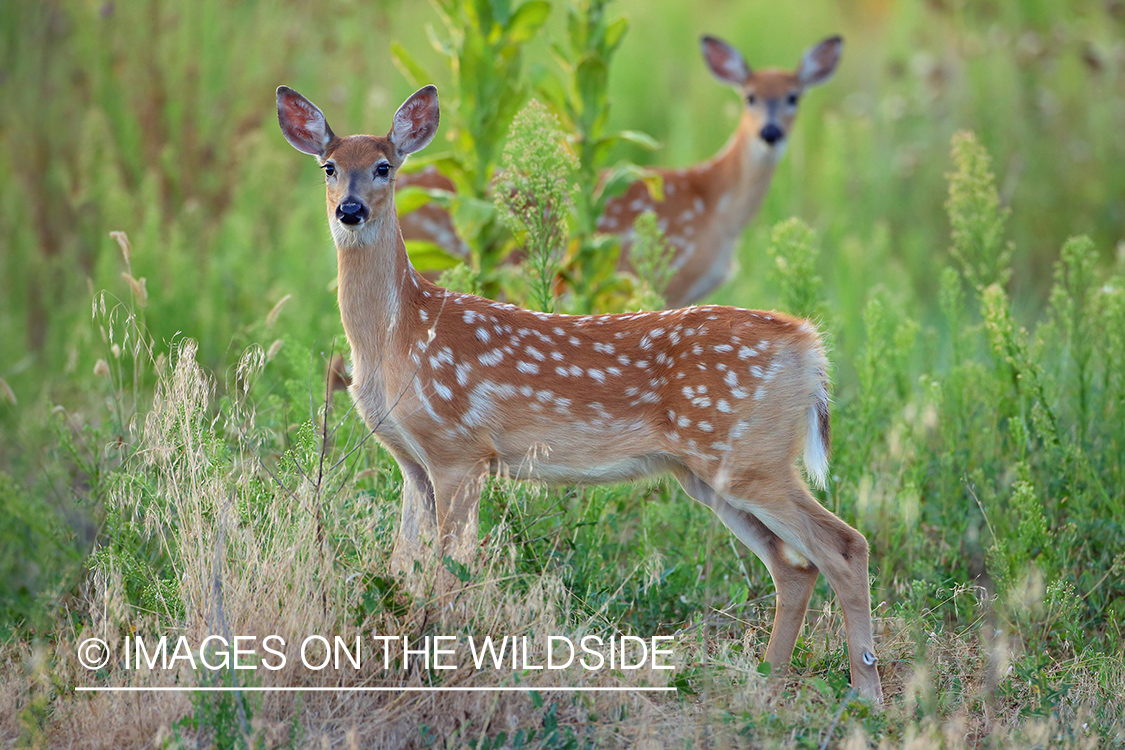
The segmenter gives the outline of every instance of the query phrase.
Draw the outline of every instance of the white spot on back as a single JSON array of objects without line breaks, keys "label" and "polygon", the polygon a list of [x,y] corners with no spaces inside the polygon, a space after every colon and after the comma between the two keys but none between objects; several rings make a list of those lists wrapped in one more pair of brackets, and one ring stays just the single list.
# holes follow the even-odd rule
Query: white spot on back
[{"label": "white spot on back", "polygon": [[503,352],[499,349],[493,349],[486,353],[479,356],[478,359],[481,364],[488,366],[494,366],[500,363],[503,359]]}]

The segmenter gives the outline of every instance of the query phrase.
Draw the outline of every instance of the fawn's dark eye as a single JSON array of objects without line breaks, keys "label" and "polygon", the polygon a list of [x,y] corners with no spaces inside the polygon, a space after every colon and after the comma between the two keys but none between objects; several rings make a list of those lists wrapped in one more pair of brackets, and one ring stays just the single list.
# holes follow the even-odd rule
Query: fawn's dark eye
[{"label": "fawn's dark eye", "polygon": [[334,165],[331,163],[326,163],[321,167],[324,171],[326,176],[330,177],[334,175],[336,170]]},{"label": "fawn's dark eye", "polygon": [[748,93],[746,97],[747,103],[751,105],[755,104],[757,99],[756,94],[752,93]]},{"label": "fawn's dark eye", "polygon": [[794,106],[798,103],[799,96],[796,92],[792,92],[788,94],[787,103],[792,106]]},{"label": "fawn's dark eye", "polygon": [[376,176],[381,177],[386,177],[389,173],[389,164],[385,163],[380,163],[375,169]]}]

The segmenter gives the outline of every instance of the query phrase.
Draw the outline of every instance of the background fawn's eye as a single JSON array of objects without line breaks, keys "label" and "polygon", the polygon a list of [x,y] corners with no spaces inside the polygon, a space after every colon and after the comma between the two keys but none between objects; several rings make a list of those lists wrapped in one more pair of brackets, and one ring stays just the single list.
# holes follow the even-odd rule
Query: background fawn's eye
[{"label": "background fawn's eye", "polygon": [[751,93],[746,96],[746,100],[748,104],[752,105],[756,103],[756,95],[753,93]]},{"label": "background fawn's eye", "polygon": [[796,105],[800,96],[796,93],[789,93],[787,99],[788,105]]}]

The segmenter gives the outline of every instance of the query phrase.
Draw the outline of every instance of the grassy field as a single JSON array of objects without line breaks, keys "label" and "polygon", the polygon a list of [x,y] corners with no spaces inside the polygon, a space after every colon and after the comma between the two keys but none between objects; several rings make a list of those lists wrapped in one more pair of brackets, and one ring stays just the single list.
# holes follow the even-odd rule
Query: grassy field
[{"label": "grassy field", "polygon": [[[0,4],[0,231],[0,740],[5,746],[234,747],[1112,747],[1125,743],[1125,145],[1125,7],[1115,0],[994,2],[877,0],[757,4],[615,1],[590,23],[590,1],[460,2],[315,4],[50,1]],[[482,553],[452,606],[397,580],[388,569],[402,479],[340,394],[325,397],[325,363],[345,346],[335,299],[335,263],[316,165],[291,149],[277,129],[273,89],[284,82],[319,102],[338,132],[381,131],[423,74],[442,91],[442,132],[422,157],[456,173],[467,193],[483,188],[504,156],[510,119],[533,97],[549,103],[567,133],[615,139],[602,153],[577,153],[576,180],[590,191],[595,170],[621,162],[680,167],[712,156],[735,128],[740,100],[710,76],[697,49],[701,33],[723,35],[755,66],[795,66],[803,49],[836,32],[847,40],[836,77],[808,94],[767,200],[741,241],[738,273],[708,301],[812,315],[830,341],[834,383],[832,480],[820,499],[869,538],[876,637],[887,704],[881,713],[850,695],[840,607],[820,580],[789,674],[760,664],[772,620],[772,584],[765,569],[710,513],[669,482],[578,489],[490,483],[482,503]],[[247,670],[82,668],[78,643],[164,635],[198,644],[206,635],[357,636],[528,636],[538,660],[547,636],[671,635],[674,670],[475,670],[462,651],[455,671],[379,668]],[[622,309],[637,299],[627,278],[594,289],[597,240],[587,230],[598,206],[576,200],[566,270],[579,280],[560,308]],[[476,203],[483,219],[464,222],[480,256],[451,280],[526,297],[496,261],[510,243],[490,203]],[[522,693],[254,692],[276,686],[380,688],[404,685],[537,687]],[[84,693],[76,686],[239,686],[237,693]],[[559,693],[558,685],[675,687],[673,692]],[[477,6],[499,19],[487,38],[474,31]]]}]

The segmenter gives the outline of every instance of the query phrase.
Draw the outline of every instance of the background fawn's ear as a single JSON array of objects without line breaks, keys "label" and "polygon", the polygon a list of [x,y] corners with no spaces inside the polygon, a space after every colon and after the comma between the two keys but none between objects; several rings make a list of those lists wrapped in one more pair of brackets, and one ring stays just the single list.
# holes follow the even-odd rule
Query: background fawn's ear
[{"label": "background fawn's ear", "polygon": [[751,71],[740,52],[722,40],[711,36],[703,36],[700,41],[702,53],[713,75],[722,82],[735,86],[742,86],[751,75]]},{"label": "background fawn's ear", "polygon": [[285,86],[280,86],[277,90],[277,106],[279,123],[284,136],[293,147],[302,152],[323,158],[329,145],[335,137],[322,112],[310,101],[295,91]]},{"label": "background fawn's ear", "polygon": [[843,43],[842,36],[833,36],[823,41],[806,51],[798,68],[798,79],[803,87],[821,84],[828,80],[832,75],[840,59]]},{"label": "background fawn's ear", "polygon": [[406,100],[395,114],[392,127],[388,137],[396,147],[401,157],[416,152],[430,143],[436,134],[439,122],[439,106],[436,86],[428,85],[417,91]]}]

